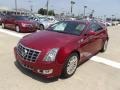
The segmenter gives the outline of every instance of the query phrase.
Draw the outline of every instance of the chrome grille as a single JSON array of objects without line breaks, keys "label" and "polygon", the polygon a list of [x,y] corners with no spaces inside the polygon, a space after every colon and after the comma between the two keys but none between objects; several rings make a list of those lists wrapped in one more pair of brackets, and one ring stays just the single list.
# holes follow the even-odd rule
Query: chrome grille
[{"label": "chrome grille", "polygon": [[38,57],[41,52],[37,50],[32,49],[24,46],[22,44],[18,44],[17,49],[18,54],[25,60],[31,62],[35,62],[36,61]]}]

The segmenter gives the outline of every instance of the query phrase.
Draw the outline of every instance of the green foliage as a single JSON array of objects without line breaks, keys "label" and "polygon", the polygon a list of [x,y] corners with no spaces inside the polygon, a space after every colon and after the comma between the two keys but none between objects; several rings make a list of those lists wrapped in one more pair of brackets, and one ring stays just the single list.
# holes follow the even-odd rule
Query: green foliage
[{"label": "green foliage", "polygon": [[38,14],[45,15],[47,15],[47,10],[42,8],[38,10]]},{"label": "green foliage", "polygon": [[55,16],[54,10],[51,10],[47,13],[51,16]]},{"label": "green foliage", "polygon": [[[38,14],[45,15],[47,15],[47,10],[42,8],[41,8],[38,10]],[[54,10],[49,10],[48,13],[48,15],[54,16],[55,15]]]}]

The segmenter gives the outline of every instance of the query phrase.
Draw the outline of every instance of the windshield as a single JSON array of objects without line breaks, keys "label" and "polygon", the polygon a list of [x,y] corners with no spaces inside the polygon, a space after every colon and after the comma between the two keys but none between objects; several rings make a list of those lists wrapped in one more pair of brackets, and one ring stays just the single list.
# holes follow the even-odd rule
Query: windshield
[{"label": "windshield", "polygon": [[84,30],[85,26],[85,24],[81,24],[77,22],[64,21],[60,21],[62,22],[59,22],[55,24],[54,24],[47,29],[50,29],[52,31],[63,33],[71,34],[76,35],[80,35],[80,33]]},{"label": "windshield", "polygon": [[18,20],[29,20],[29,17],[27,16],[15,16],[15,19]]}]

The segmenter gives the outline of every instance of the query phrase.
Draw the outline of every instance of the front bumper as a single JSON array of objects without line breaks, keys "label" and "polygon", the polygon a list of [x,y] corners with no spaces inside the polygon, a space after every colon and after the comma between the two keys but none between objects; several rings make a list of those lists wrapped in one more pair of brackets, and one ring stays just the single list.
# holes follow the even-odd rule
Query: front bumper
[{"label": "front bumper", "polygon": [[51,63],[49,62],[44,62],[40,60],[39,61],[39,57],[38,59],[35,63],[26,61],[19,55],[18,54],[15,46],[14,51],[16,60],[17,60],[22,67],[30,70],[43,76],[46,78],[60,77],[59,76],[61,75],[62,69],[62,65],[56,62]]}]

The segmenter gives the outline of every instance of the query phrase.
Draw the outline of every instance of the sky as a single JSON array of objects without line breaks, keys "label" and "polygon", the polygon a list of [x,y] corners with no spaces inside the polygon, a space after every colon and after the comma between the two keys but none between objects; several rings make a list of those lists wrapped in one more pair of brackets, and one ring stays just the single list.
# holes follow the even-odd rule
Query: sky
[{"label": "sky", "polygon": [[[120,17],[120,0],[73,0],[76,2],[73,8],[73,12],[75,15],[82,14],[84,9],[82,8],[85,6],[87,6],[86,13],[90,13],[92,10],[96,10],[95,11],[94,15],[97,16],[102,16],[107,15],[105,16],[111,17],[113,15],[117,16],[115,17]],[[29,2],[29,0],[17,0],[18,8],[24,8],[30,10],[30,6],[33,5],[33,9],[36,13],[37,12],[39,8],[45,8],[46,4],[46,1],[48,0],[30,0],[33,2]],[[70,0],[49,0],[50,4],[49,2],[49,9],[53,9],[56,10],[54,11],[58,13],[65,12],[70,12]],[[0,0],[0,7],[7,7],[11,9],[15,8],[15,0]]]}]

